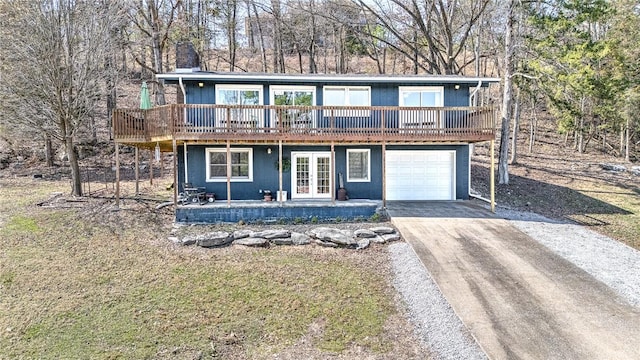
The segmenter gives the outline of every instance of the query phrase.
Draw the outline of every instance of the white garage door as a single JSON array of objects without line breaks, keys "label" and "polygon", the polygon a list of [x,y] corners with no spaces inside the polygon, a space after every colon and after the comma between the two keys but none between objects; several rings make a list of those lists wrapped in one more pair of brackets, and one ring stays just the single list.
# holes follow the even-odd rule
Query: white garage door
[{"label": "white garage door", "polygon": [[386,200],[455,200],[455,151],[419,151],[391,150],[386,152]]}]

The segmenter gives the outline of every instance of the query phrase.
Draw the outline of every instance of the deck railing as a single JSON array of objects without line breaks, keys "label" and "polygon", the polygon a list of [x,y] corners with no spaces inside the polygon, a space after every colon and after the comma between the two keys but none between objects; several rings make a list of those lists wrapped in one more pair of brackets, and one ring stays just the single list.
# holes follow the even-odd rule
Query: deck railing
[{"label": "deck railing", "polygon": [[335,107],[328,106],[213,105],[176,104],[157,107],[149,110],[131,109],[116,109],[113,114],[114,134],[116,141],[129,142],[147,142],[162,139],[193,140],[280,140],[321,141],[380,141],[384,140],[399,141],[480,141],[493,139],[495,135],[495,110],[490,107]]}]

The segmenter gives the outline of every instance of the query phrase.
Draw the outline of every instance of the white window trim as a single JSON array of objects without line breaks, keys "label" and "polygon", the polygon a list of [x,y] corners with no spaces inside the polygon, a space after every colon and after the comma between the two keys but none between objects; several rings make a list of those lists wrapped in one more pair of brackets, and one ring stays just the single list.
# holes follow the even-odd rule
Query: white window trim
[{"label": "white window trim", "polygon": [[[327,99],[326,98],[326,91],[336,89],[345,90],[345,105],[342,106],[371,106],[371,86],[339,86],[331,85],[329,86],[323,86],[323,99]],[[351,89],[362,90],[368,90],[368,105],[352,105],[348,103],[349,97],[349,92]],[[331,105],[325,104],[323,100],[323,105],[328,106],[340,106],[338,105]]]},{"label": "white window trim", "polygon": [[438,107],[444,107],[444,86],[421,86],[423,87],[415,86],[399,86],[399,106],[406,106],[404,103],[404,98],[403,94],[406,92],[436,92],[440,93],[440,103],[435,105]]},{"label": "white window trim", "polygon": [[215,92],[216,104],[225,105],[218,102],[219,98],[219,90],[253,90],[258,91],[259,95],[259,100],[258,105],[263,105],[264,100],[263,97],[263,92],[264,90],[262,85],[244,84],[215,84]]},{"label": "white window trim", "polygon": [[[370,149],[346,149],[346,166],[347,178],[347,182],[363,182],[361,183],[371,182],[371,153]],[[349,159],[350,153],[355,153],[358,152],[367,152],[367,179],[352,179],[349,170]]]},{"label": "white window trim", "polygon": [[[349,107],[354,106],[371,106],[371,86],[339,86],[332,85],[328,86],[323,86],[323,106]],[[345,105],[331,105],[325,103],[326,99],[326,94],[327,90],[331,90],[333,89],[339,89],[345,91]],[[368,105],[353,105],[349,103],[349,91],[352,89],[363,90],[367,90],[368,94]],[[334,110],[333,115],[341,117],[370,117],[370,110]]]},{"label": "white window trim", "polygon": [[[234,152],[248,152],[249,156],[248,157],[249,161],[248,168],[249,172],[248,174],[248,178],[240,177],[235,177],[231,176],[230,182],[253,182],[253,148],[232,148],[229,150],[233,153]],[[206,148],[206,182],[226,182],[228,177],[218,177],[212,178],[210,172],[210,153],[225,153],[226,155],[227,149],[225,148]]]},{"label": "white window trim", "polygon": [[[269,87],[270,95],[270,105],[275,105],[275,91],[312,91],[312,102],[311,106],[316,106],[316,86],[307,86],[285,85],[273,85]],[[314,128],[316,127],[315,111],[311,111],[311,127]],[[276,114],[272,112],[271,123],[271,127],[276,127],[277,123]],[[294,106],[299,106],[298,104]]]},{"label": "white window trim", "polygon": [[312,106],[316,106],[316,87],[312,86],[299,86],[291,85],[293,86],[285,85],[273,85],[269,87],[270,95],[269,101],[271,105],[275,105],[275,91],[312,91]]}]

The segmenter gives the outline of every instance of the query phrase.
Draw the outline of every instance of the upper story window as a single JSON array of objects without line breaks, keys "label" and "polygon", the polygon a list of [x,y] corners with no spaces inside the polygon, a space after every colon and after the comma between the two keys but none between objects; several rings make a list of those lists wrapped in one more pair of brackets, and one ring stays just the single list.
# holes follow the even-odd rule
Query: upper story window
[{"label": "upper story window", "polygon": [[435,86],[431,87],[399,87],[400,99],[399,105],[409,107],[441,107],[444,105],[443,98],[444,88],[441,86]]},{"label": "upper story window", "polygon": [[[444,107],[444,87],[440,86],[433,86],[431,87],[399,87],[399,106],[404,107],[414,107],[423,108]],[[399,126],[405,128],[427,129],[442,128],[443,124],[443,113],[441,110],[429,109],[408,109],[400,111],[399,122]]]},{"label": "upper story window", "polygon": [[262,105],[262,86],[256,85],[216,85],[216,103],[224,105]]},{"label": "upper story window", "polygon": [[[309,107],[315,105],[315,87],[307,86],[270,86],[271,98],[271,104],[278,106],[294,106]],[[282,126],[286,128],[310,128],[315,127],[315,122],[314,111],[308,108],[284,109],[279,108],[273,112],[272,119],[272,126]]]},{"label": "upper story window", "polygon": [[[371,87],[353,86],[324,86],[323,106],[342,106],[346,107],[361,106],[371,106]],[[339,116],[369,116],[369,110],[343,110],[334,115]]]},{"label": "upper story window", "polygon": [[[216,105],[241,105],[246,106],[263,104],[262,86],[258,85],[216,85]],[[237,129],[238,128],[255,128],[264,127],[264,114],[262,109],[256,108],[250,108],[238,109],[240,108],[226,109],[222,108],[216,110],[216,127],[221,127]]]}]

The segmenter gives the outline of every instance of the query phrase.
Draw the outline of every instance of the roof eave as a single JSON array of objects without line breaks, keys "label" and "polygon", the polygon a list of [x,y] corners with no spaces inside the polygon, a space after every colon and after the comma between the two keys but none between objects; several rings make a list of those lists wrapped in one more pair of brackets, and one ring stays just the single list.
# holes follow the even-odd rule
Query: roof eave
[{"label": "roof eave", "polygon": [[158,74],[156,78],[171,81],[177,81],[181,78],[187,81],[191,80],[194,81],[254,81],[258,82],[273,81],[308,82],[335,82],[354,83],[358,82],[381,83],[389,82],[400,83],[404,82],[413,83],[471,84],[476,84],[480,82],[484,84],[496,83],[500,82],[501,78],[483,77],[449,76],[435,76],[431,75],[417,76],[404,76],[400,75],[396,76],[361,76],[332,74],[328,75],[319,74],[307,75],[266,74],[248,73],[244,74],[240,73],[233,73],[179,72]]}]

